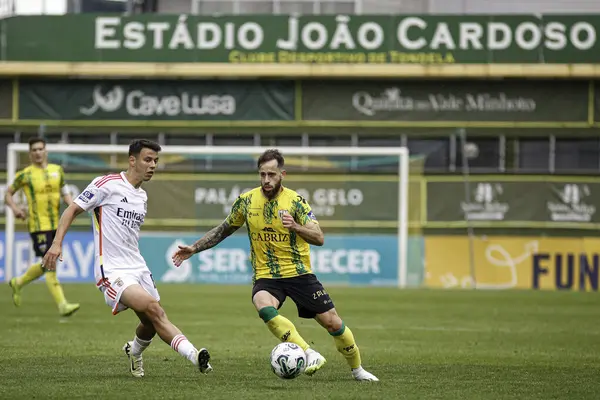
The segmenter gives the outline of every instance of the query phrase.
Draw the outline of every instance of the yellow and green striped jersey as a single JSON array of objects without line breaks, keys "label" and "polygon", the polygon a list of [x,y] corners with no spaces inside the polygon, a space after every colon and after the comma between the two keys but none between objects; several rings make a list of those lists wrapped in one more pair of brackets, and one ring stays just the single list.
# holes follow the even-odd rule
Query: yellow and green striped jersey
[{"label": "yellow and green striped jersey", "polygon": [[281,216],[285,213],[292,215],[297,223],[304,225],[311,221],[317,223],[309,205],[306,200],[293,190],[285,188],[271,201],[263,195],[260,186],[239,196],[233,205],[230,214],[225,221],[231,226],[240,227],[246,222],[250,245],[250,259],[254,274],[253,280],[264,278],[286,278],[311,273],[310,250],[309,244],[297,234],[282,226]]},{"label": "yellow and green striped jersey", "polygon": [[64,173],[61,166],[54,164],[48,164],[46,168],[42,168],[32,165],[18,172],[10,188],[15,192],[22,188],[27,198],[28,206],[28,226],[29,232],[48,231],[57,229],[59,217],[59,210],[61,194],[61,190],[65,184]]}]

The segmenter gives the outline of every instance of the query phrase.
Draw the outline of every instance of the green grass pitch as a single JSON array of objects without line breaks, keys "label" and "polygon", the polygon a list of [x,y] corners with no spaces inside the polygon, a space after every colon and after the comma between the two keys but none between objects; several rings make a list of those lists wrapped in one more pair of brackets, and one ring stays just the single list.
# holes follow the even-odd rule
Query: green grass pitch
[{"label": "green grass pitch", "polygon": [[400,290],[385,288],[328,288],[340,314],[354,333],[362,353],[364,367],[380,378],[379,383],[361,383],[353,381],[348,368],[328,334],[315,321],[298,319],[293,304],[289,299],[280,311],[294,322],[303,336],[329,360],[325,368],[312,377],[303,376],[291,381],[280,380],[271,372],[267,356],[277,342],[258,317],[250,302],[250,286],[159,285],[163,304],[169,317],[196,346],[207,346],[213,357],[214,373],[204,376],[157,338],[145,354],[145,378],[137,380],[129,375],[127,361],[121,350],[123,343],[132,338],[136,320],[131,310],[114,317],[93,284],[65,284],[66,297],[82,304],[81,310],[66,322],[60,322],[45,285],[37,283],[25,288],[22,308],[13,308],[7,284],[0,287],[0,399],[66,398],[121,399],[279,399],[283,398],[322,399],[600,399],[600,300],[597,293],[514,291],[474,291]]}]

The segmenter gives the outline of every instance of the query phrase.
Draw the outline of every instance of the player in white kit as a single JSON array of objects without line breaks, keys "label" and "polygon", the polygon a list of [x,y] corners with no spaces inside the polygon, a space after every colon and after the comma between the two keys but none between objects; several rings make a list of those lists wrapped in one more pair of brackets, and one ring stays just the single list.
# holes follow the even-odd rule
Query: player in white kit
[{"label": "player in white kit", "polygon": [[169,321],[159,302],[160,297],[150,271],[139,250],[139,232],[145,218],[147,207],[147,194],[141,187],[142,183],[151,179],[156,169],[160,147],[157,143],[146,140],[134,140],[129,146],[129,166],[127,171],[95,178],[62,214],[55,237],[51,247],[43,258],[42,264],[48,270],[56,270],[56,261],[61,255],[62,242],[66,233],[76,216],[85,211],[89,211],[92,215],[95,246],[95,284],[104,295],[106,303],[110,306],[114,315],[130,307],[137,314],[140,320],[134,339],[126,343],[123,348],[130,361],[130,372],[135,378],[144,376],[142,353],[150,344],[152,339],[156,334],[176,351],[196,365],[204,374],[212,371],[209,352],[204,348],[198,350],[187,339],[176,326]]}]

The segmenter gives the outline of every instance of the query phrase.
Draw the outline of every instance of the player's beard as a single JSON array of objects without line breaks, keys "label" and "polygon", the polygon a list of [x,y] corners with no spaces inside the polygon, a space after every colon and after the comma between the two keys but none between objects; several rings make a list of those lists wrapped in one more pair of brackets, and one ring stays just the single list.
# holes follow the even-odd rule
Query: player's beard
[{"label": "player's beard", "polygon": [[280,180],[277,184],[273,184],[270,190],[268,192],[265,188],[263,184],[262,188],[263,192],[267,198],[271,199],[275,197],[277,193],[281,190],[281,182]]}]

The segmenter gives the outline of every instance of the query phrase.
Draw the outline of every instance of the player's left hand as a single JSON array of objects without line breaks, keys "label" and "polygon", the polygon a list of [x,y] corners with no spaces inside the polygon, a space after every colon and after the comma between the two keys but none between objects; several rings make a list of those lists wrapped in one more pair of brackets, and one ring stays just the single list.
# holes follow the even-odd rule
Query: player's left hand
[{"label": "player's left hand", "polygon": [[295,231],[298,226],[294,219],[291,215],[286,213],[281,217],[283,226],[291,231]]}]

